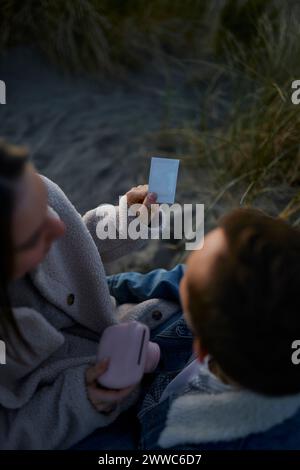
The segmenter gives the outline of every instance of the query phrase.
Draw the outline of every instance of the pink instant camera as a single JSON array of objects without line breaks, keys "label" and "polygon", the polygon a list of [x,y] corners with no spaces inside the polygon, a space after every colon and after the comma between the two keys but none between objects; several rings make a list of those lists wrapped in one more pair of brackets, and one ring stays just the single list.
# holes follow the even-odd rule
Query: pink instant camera
[{"label": "pink instant camera", "polygon": [[99,384],[110,389],[121,389],[138,383],[145,373],[150,373],[154,371],[159,363],[160,355],[160,349],[158,344],[149,341],[149,328],[145,325],[136,321],[132,321],[127,323],[122,323],[106,328],[101,338],[98,351],[97,360],[100,361],[108,357],[110,361],[107,371],[98,379]]}]

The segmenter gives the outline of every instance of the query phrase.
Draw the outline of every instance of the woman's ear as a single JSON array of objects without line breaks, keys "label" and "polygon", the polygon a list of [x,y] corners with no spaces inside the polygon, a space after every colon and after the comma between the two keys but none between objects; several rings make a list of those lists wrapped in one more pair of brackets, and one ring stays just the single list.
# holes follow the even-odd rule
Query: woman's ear
[{"label": "woman's ear", "polygon": [[202,347],[201,342],[199,338],[195,338],[193,342],[193,349],[195,354],[197,358],[200,362],[203,362],[205,358],[208,354],[208,351],[204,348]]}]

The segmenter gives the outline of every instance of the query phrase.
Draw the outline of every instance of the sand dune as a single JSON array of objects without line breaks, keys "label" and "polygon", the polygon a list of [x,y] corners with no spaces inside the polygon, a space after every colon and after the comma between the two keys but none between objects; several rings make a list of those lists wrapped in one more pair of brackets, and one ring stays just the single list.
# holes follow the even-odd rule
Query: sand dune
[{"label": "sand dune", "polygon": [[[0,134],[13,142],[25,144],[31,148],[33,160],[38,170],[59,184],[82,215],[87,210],[101,203],[117,203],[119,197],[134,185],[148,183],[150,156],[161,153],[149,136],[161,129],[165,122],[166,110],[170,105],[166,98],[167,90],[161,77],[145,73],[128,79],[128,82],[112,82],[107,79],[67,76],[45,61],[36,50],[24,48],[16,48],[0,61],[0,76],[7,84],[7,104],[0,107]],[[122,270],[135,270],[146,271],[155,267],[168,267],[173,265],[176,253],[174,245],[164,241],[150,241],[146,249],[139,253],[131,255],[107,267],[108,272],[116,272]],[[177,202],[194,202],[198,191],[199,177],[192,174],[186,169],[183,160],[180,171],[177,194]],[[202,182],[204,200],[209,194],[207,175],[203,173]],[[192,109],[192,99],[190,107],[180,111],[175,119],[184,119]],[[177,95],[173,93],[174,107],[178,102]],[[180,81],[174,86],[180,94]],[[173,155],[179,158],[183,155]]]}]

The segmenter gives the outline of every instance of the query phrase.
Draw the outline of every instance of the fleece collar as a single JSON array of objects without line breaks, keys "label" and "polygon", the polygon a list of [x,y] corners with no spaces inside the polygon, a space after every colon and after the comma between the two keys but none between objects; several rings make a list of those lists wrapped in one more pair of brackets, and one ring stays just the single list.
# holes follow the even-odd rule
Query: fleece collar
[{"label": "fleece collar", "polygon": [[293,416],[300,406],[300,394],[283,397],[267,397],[246,391],[236,390],[216,394],[190,393],[179,397],[172,402],[168,414],[166,425],[159,439],[159,445],[163,448],[170,447],[181,444],[194,444],[223,441],[229,441],[247,436],[254,433],[264,432],[276,425]]}]

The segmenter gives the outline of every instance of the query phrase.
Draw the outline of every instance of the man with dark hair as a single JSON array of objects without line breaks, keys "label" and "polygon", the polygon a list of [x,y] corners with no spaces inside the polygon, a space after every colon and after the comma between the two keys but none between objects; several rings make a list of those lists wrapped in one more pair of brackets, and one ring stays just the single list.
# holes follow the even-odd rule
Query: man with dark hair
[{"label": "man with dark hair", "polygon": [[291,344],[295,338],[300,338],[300,231],[290,226],[282,220],[270,217],[257,210],[239,209],[222,218],[217,229],[211,232],[206,239],[205,250],[195,251],[188,261],[188,268],[181,286],[182,300],[185,301],[184,310],[191,324],[197,338],[196,343],[199,354],[202,358],[209,352],[219,370],[242,386],[257,392],[269,395],[281,395],[300,392],[300,373],[291,361]]},{"label": "man with dark hair", "polygon": [[206,236],[203,249],[192,252],[188,259],[180,284],[180,297],[186,322],[181,317],[154,338],[162,347],[163,361],[173,356],[173,366],[189,349],[189,329],[193,336],[194,355],[179,374],[164,364],[151,385],[140,408],[139,415],[142,431],[141,447],[145,448],[212,449],[300,449],[300,368],[291,361],[293,340],[300,339],[300,231],[280,219],[271,217],[258,210],[250,209],[237,209],[221,219],[217,227]]}]

